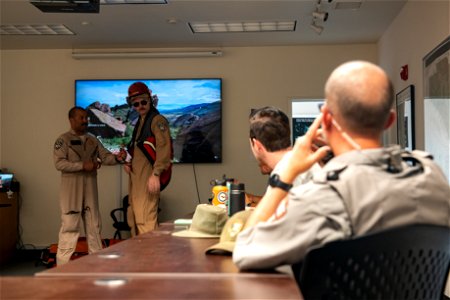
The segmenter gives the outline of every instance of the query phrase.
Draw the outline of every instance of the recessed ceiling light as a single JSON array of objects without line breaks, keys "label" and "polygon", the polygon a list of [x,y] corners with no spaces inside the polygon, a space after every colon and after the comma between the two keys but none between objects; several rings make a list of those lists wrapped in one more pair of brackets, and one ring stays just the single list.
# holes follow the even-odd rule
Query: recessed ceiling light
[{"label": "recessed ceiling light", "polygon": [[176,18],[172,17],[170,19],[169,17],[166,21],[168,22],[166,23],[172,24],[176,24],[178,20]]},{"label": "recessed ceiling light", "polygon": [[193,33],[213,33],[236,32],[260,32],[283,31],[295,31],[296,21],[235,21],[231,22],[190,22],[189,25]]},{"label": "recessed ceiling light", "polygon": [[0,25],[0,34],[3,35],[75,35],[75,33],[73,32],[64,25],[60,24],[46,25]]}]

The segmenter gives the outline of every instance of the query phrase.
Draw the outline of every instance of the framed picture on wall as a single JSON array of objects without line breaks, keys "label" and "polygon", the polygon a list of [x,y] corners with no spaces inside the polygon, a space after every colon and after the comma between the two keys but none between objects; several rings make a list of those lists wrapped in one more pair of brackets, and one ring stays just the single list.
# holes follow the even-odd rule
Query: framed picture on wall
[{"label": "framed picture on wall", "polygon": [[314,121],[316,117],[320,114],[319,105],[324,103],[324,99],[291,99],[291,103],[292,137],[292,142],[294,143],[297,137],[303,136],[306,133],[310,126]]},{"label": "framed picture on wall", "polygon": [[440,166],[450,183],[450,35],[423,58],[423,81],[424,103],[424,138],[425,150],[433,155],[435,162]]},{"label": "framed picture on wall", "polygon": [[411,151],[411,150],[415,149],[415,132],[414,109],[414,85],[410,85],[398,93],[397,92],[396,99],[397,123],[397,142],[401,147]]}]

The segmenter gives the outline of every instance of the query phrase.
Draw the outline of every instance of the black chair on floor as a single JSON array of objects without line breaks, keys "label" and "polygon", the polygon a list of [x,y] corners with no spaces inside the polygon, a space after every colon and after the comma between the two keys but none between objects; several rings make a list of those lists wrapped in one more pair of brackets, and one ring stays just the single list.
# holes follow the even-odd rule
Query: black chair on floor
[{"label": "black chair on floor", "polygon": [[[331,300],[350,299],[418,299],[437,300],[444,299],[443,295],[450,264],[450,229],[446,227],[427,225],[411,225],[387,230],[349,240],[332,242],[309,251],[302,264],[300,274],[296,273],[296,278],[305,299],[327,299]],[[300,268],[294,264],[294,272]]]},{"label": "black chair on floor", "polygon": [[[127,219],[127,209],[129,205],[128,196],[127,194],[122,200],[122,206],[121,208],[117,208],[111,211],[110,215],[113,220],[113,226],[116,230],[114,235],[114,239],[119,238],[117,239],[122,239],[121,232],[122,231],[129,231],[132,229],[128,226]],[[124,221],[118,221],[122,218],[119,217],[122,216],[123,220]]]}]

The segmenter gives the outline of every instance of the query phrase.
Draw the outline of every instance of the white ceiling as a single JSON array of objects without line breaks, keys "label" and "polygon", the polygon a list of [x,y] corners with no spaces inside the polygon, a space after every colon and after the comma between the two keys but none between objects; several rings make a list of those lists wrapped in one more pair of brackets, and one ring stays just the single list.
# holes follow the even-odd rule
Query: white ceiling
[{"label": "white ceiling", "polygon": [[[153,48],[200,47],[255,46],[353,43],[372,43],[378,40],[408,0],[334,0],[330,3],[326,0],[322,0],[321,8],[329,13],[329,18],[324,24],[325,28],[321,35],[316,34],[310,27],[313,12],[316,7],[317,0],[169,0],[167,5],[149,4],[100,5],[100,14],[81,13],[43,13],[27,0],[0,0],[1,25],[17,24],[64,24],[77,35],[65,36],[41,35],[37,36],[9,35],[0,35],[1,49],[54,48]],[[297,20],[295,32],[235,33],[201,33],[193,34],[187,22],[210,21],[260,21],[288,20]],[[338,3],[363,1],[360,10],[336,9]],[[175,20],[174,24],[168,22],[168,20]]]}]

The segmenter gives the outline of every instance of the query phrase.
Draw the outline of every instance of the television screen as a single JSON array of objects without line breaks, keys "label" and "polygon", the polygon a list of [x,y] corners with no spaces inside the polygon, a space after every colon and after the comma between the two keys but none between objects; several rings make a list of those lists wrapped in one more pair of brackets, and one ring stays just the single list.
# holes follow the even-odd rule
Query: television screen
[{"label": "television screen", "polygon": [[134,126],[140,116],[126,102],[129,86],[136,81],[144,82],[152,92],[154,106],[166,117],[169,122],[174,152],[173,163],[217,163],[222,161],[221,109],[222,97],[221,78],[203,78],[201,79],[141,79],[111,80],[75,80],[75,105],[87,109],[89,120],[88,131],[97,137],[107,149],[116,153],[122,146],[127,145],[130,140]]}]

